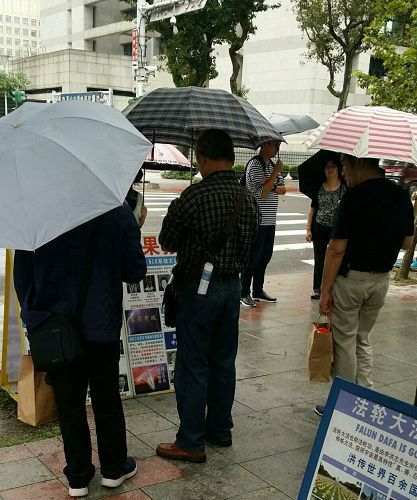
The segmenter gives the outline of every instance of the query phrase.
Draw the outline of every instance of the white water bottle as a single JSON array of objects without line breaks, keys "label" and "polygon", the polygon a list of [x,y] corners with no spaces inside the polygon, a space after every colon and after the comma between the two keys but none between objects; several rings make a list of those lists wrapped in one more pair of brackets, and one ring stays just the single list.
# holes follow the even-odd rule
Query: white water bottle
[{"label": "white water bottle", "polygon": [[213,269],[213,264],[209,262],[206,262],[203,269],[199,286],[197,293],[200,295],[206,295],[210,281]]}]

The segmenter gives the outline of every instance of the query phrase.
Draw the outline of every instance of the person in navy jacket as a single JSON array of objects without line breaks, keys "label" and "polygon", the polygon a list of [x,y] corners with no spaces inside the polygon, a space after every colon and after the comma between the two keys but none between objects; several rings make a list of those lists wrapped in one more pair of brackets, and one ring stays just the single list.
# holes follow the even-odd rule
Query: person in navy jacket
[{"label": "person in navy jacket", "polygon": [[[94,256],[91,275],[81,323],[81,330],[85,343],[86,359],[48,374],[48,380],[54,388],[67,464],[64,471],[69,483],[70,496],[85,496],[88,492],[88,484],[94,475],[95,469],[91,459],[92,451],[85,404],[88,385],[90,389],[96,426],[98,449],[104,486],[117,487],[127,478],[136,474],[136,462],[127,456],[125,423],[118,382],[120,349],[119,341],[122,322],[122,282],[136,283],[142,280],[146,273],[146,262],[140,242],[140,229],[129,206],[125,204],[102,215],[99,229],[97,250]],[[89,237],[94,223],[90,221],[56,238],[33,252],[15,251],[14,276],[15,287],[20,304],[22,321],[29,327],[37,327],[52,313],[66,315],[69,319],[75,315],[77,301]]]}]

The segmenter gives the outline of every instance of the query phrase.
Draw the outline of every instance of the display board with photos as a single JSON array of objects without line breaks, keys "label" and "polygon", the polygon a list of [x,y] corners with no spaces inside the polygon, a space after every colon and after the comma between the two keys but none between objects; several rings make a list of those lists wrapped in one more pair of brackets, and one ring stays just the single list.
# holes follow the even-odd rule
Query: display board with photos
[{"label": "display board with photos", "polygon": [[299,495],[297,500],[404,500],[417,499],[417,407],[344,380],[336,378],[333,384],[313,447]]},{"label": "display board with photos", "polygon": [[174,389],[174,380],[175,360],[177,344],[175,330],[166,326],[164,322],[164,316],[162,304],[164,291],[176,261],[176,254],[162,250],[158,242],[157,235],[145,234],[142,238],[142,244],[147,266],[147,274],[141,283],[124,284],[123,301],[124,327],[128,348],[132,381],[133,394],[137,395],[160,392]]}]

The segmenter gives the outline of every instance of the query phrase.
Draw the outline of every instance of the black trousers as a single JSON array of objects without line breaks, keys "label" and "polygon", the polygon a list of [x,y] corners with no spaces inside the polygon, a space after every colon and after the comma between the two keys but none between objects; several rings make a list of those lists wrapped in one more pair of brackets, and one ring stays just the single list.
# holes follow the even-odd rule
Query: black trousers
[{"label": "black trousers", "polygon": [[312,233],[314,254],[314,265],[313,288],[316,291],[320,291],[326,251],[329,243],[332,228],[321,224],[315,221],[312,228],[313,229]]},{"label": "black trousers", "polygon": [[85,487],[94,474],[95,470],[92,460],[92,449],[86,411],[86,402],[87,388],[89,383],[93,410],[95,419],[99,455],[102,475],[107,478],[118,478],[122,473],[127,457],[126,435],[124,415],[120,397],[118,381],[120,352],[119,341],[107,343],[95,342],[86,342],[86,360],[56,372],[48,374],[48,378],[54,389],[58,410],[61,432],[63,437],[65,454],[67,466],[63,469],[71,487],[76,488]]},{"label": "black trousers", "polygon": [[268,225],[264,226],[260,225],[258,231],[256,238],[252,245],[250,253],[249,262],[246,271],[242,273],[241,279],[242,287],[241,296],[249,295],[251,292],[251,283],[254,296],[259,296],[263,291],[266,268],[272,257],[275,237],[275,225]]}]

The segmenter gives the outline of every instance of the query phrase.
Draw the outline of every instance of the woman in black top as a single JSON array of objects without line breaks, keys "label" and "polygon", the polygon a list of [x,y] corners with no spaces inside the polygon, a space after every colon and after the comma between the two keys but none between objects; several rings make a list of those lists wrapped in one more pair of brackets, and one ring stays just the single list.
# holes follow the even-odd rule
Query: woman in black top
[{"label": "woman in black top", "polygon": [[312,299],[320,299],[320,290],[326,250],[329,242],[332,228],[334,223],[335,213],[341,198],[346,190],[346,186],[341,177],[342,166],[336,157],[332,160],[328,160],[324,166],[324,171],[326,179],[319,188],[317,194],[313,197],[310,210],[308,216],[306,231],[306,241],[313,241],[314,253],[314,271]]}]

